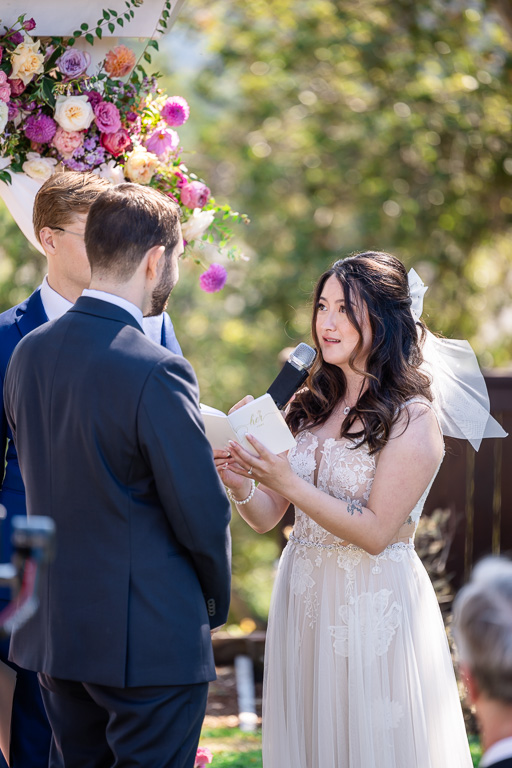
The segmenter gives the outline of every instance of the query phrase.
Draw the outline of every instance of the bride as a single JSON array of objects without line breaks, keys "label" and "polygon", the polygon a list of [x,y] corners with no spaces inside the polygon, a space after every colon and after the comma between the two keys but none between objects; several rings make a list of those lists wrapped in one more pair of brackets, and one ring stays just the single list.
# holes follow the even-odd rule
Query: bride
[{"label": "bride", "polygon": [[[266,648],[263,712],[263,768],[471,768],[472,764],[449,649],[434,590],[414,548],[414,534],[427,495],[444,457],[443,432],[450,434],[433,385],[422,353],[428,336],[429,345],[438,343],[419,319],[424,288],[413,301],[406,271],[401,261],[386,253],[366,252],[338,261],[320,277],[315,291],[312,331],[318,354],[306,385],[290,405],[286,419],[297,440],[289,454],[274,455],[249,435],[252,453],[235,443],[214,454],[219,472],[242,517],[261,534],[278,524],[290,502],[296,506],[295,526],[281,558],[271,603]],[[504,434],[486,410],[479,437]]]}]

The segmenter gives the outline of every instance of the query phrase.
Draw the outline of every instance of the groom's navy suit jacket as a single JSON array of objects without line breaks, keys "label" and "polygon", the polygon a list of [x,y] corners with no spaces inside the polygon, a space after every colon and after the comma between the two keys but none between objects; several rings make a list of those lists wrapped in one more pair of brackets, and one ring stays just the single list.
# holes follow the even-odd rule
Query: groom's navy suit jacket
[{"label": "groom's navy suit jacket", "polygon": [[[6,507],[7,515],[0,528],[0,562],[8,562],[11,558],[11,520],[14,515],[26,515],[25,491],[19,467],[17,455],[3,407],[3,384],[8,363],[13,351],[22,338],[31,331],[48,321],[38,288],[30,297],[0,315],[0,450],[4,453],[7,445],[5,475],[0,487],[0,503]],[[11,730],[11,767],[16,768],[46,768],[48,761],[51,733],[44,709],[36,674],[17,668],[18,679],[13,706]],[[156,343],[180,355],[181,350],[169,317],[165,312],[162,317],[145,319],[145,334]],[[8,640],[2,639],[0,643],[0,659],[7,662],[8,650]],[[0,609],[11,597],[9,589],[0,587]],[[0,768],[6,768],[6,764],[0,753]]]},{"label": "groom's navy suit jacket", "polygon": [[57,533],[56,557],[42,577],[40,608],[28,622],[13,632],[10,657],[17,665],[59,678],[119,687],[191,684],[215,679],[210,629],[226,622],[230,592],[230,506],[215,467],[199,411],[197,382],[189,362],[150,341],[127,310],[94,298],[83,297],[62,317],[41,326],[20,341],[10,360],[4,384],[5,411],[13,434],[26,491],[28,514],[48,515],[55,520]]},{"label": "groom's navy suit jacket", "polygon": [[[10,562],[12,549],[10,544],[11,520],[14,515],[22,515],[26,513],[25,491],[19,468],[16,450],[3,408],[3,383],[8,363],[13,351],[21,339],[28,333],[48,321],[42,302],[39,287],[31,296],[19,304],[0,314],[0,451],[4,454],[7,444],[5,475],[0,485],[0,504],[4,505],[7,511],[7,518],[2,523],[0,530],[0,562]],[[145,334],[155,342],[180,355],[181,351],[169,316],[164,312],[162,323],[161,317],[146,319]],[[0,601],[9,601],[11,592],[5,587],[0,587]]]}]

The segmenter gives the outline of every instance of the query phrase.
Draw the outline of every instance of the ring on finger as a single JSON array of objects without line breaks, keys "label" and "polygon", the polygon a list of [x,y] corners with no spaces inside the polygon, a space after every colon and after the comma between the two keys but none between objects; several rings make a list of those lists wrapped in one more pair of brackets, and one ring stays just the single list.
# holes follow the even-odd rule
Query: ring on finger
[{"label": "ring on finger", "polygon": [[251,466],[248,471],[248,474],[251,475],[252,475],[253,471],[253,467]]}]

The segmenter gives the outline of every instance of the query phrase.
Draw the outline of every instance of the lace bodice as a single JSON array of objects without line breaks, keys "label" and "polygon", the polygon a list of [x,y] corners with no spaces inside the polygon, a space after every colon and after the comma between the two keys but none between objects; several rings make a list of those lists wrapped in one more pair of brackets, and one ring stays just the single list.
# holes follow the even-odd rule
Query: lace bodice
[{"label": "lace bodice", "polygon": [[[364,506],[368,503],[376,468],[376,455],[370,455],[366,444],[357,448],[349,438],[338,439],[328,438],[321,443],[316,435],[308,430],[303,430],[297,437],[295,446],[290,450],[288,458],[293,471],[300,477],[330,495],[347,502],[354,500],[360,501]],[[347,543],[325,530],[297,507],[292,538],[310,546],[336,548]],[[431,481],[405,522],[398,532],[395,541],[412,542],[428,494],[435,478],[435,474]]]}]

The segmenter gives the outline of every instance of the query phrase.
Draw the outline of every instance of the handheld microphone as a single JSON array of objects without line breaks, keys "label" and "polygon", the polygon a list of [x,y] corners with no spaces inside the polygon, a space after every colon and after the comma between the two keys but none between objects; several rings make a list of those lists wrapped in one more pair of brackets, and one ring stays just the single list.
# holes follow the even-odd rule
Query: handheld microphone
[{"label": "handheld microphone", "polygon": [[306,379],[316,356],[316,351],[311,347],[304,343],[300,343],[293,351],[280,372],[267,391],[271,396],[279,409],[282,409],[289,401]]}]

